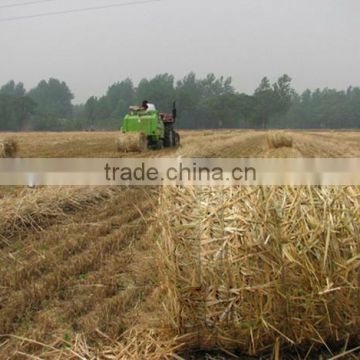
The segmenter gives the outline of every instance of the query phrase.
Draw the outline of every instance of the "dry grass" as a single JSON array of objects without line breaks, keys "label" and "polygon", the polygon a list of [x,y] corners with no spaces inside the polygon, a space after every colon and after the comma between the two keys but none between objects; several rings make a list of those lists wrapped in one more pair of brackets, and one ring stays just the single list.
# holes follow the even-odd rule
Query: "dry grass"
[{"label": "dry grass", "polygon": [[[78,355],[90,358],[96,354],[103,358],[107,356],[122,359],[178,359],[181,352],[195,350],[222,350],[229,354],[236,351],[245,355],[281,358],[284,352],[295,351],[294,359],[317,353],[321,348],[327,358],[340,353],[339,358],[353,353],[352,344],[359,343],[360,310],[358,304],[360,297],[360,247],[359,243],[360,199],[359,187],[342,188],[274,187],[253,188],[235,187],[222,189],[202,188],[168,188],[161,196],[156,219],[161,219],[146,236],[145,242],[150,246],[149,258],[153,266],[148,278],[154,281],[153,290],[143,302],[137,321],[115,342],[98,352],[83,339],[81,345],[75,341],[72,351]],[[146,269],[139,267],[144,276]]]},{"label": "dry grass", "polygon": [[182,146],[177,152],[178,155],[192,157],[190,156],[205,157],[256,157],[263,153],[266,147],[264,143],[264,136],[254,131],[240,132],[217,132],[215,131],[207,136],[201,136],[202,133],[198,133],[196,132],[190,136],[185,135],[182,139]]},{"label": "dry grass", "polygon": [[[158,151],[147,151],[143,153],[124,153],[118,152],[116,142],[119,136],[120,132],[82,132],[60,133],[26,133],[0,134],[0,137],[12,137],[18,145],[17,157],[59,157],[63,158],[74,157],[93,157],[97,158],[104,157],[156,157],[189,156],[207,157],[211,156],[220,157],[246,157],[283,156],[284,151],[275,152],[273,148],[269,149],[267,141],[267,136],[272,133],[262,131],[244,130],[240,131],[232,130],[217,131],[211,130],[204,130],[200,131],[181,131],[181,146],[177,149],[165,149]],[[292,156],[301,157],[360,157],[360,132],[300,132],[288,131],[285,133],[293,138],[293,148],[297,153],[293,152]],[[290,149],[282,146],[281,150]]]},{"label": "dry grass", "polygon": [[[196,349],[235,351],[258,356],[296,349],[301,354],[324,347],[329,354],[337,352],[340,345],[350,350],[350,343],[358,341],[359,313],[360,250],[359,246],[360,198],[359,188],[254,188],[235,187],[223,189],[199,188],[165,188],[157,206],[158,210],[150,220],[144,207],[122,208],[122,214],[116,222],[111,214],[120,213],[117,199],[103,201],[103,211],[89,212],[81,206],[65,227],[68,239],[45,253],[41,250],[45,242],[54,243],[53,235],[64,236],[55,224],[52,236],[47,240],[48,229],[36,236],[38,244],[34,250],[24,249],[23,258],[16,255],[16,267],[9,272],[8,267],[1,269],[0,294],[5,299],[0,310],[0,330],[11,334],[0,348],[17,356],[21,353],[35,355],[43,359],[101,358],[112,357],[123,359],[177,359],[182,351]],[[16,325],[20,314],[22,319],[29,310],[39,308],[32,315],[31,328],[27,331]],[[76,329],[69,339],[63,336],[70,331],[57,318],[61,315],[76,324]],[[134,188],[134,197],[125,197],[127,206],[139,205],[144,197]],[[105,224],[85,230],[86,223],[95,221],[101,215]],[[86,214],[92,215],[84,225],[73,227]],[[132,277],[126,280],[122,275],[120,290],[117,277],[125,271]],[[135,213],[142,223],[129,224]],[[63,288],[69,289],[70,293],[57,299]],[[86,280],[75,277],[88,272]],[[1,290],[14,287],[14,294]],[[114,225],[117,233],[108,233]],[[40,304],[50,299],[45,308]],[[137,228],[139,234],[131,241]],[[68,259],[65,253],[74,254]]]},{"label": "dry grass", "polygon": [[[148,255],[150,242],[143,235],[147,229],[146,219],[153,208],[152,194],[146,189],[123,189],[113,192],[109,198],[104,198],[86,206],[80,206],[65,216],[58,215],[47,222],[41,221],[42,230],[24,232],[22,228],[13,233],[13,238],[0,249],[0,256],[2,263],[0,270],[0,334],[10,334],[0,340],[0,358],[19,358],[19,353],[35,355],[44,358],[61,358],[68,359],[85,344],[94,354],[99,353],[99,346],[106,350],[130,326],[137,311],[135,304],[140,303],[141,299],[149,290],[149,274],[154,271],[146,268],[144,254]],[[74,347],[70,351],[69,344]]]},{"label": "dry grass", "polygon": [[39,157],[65,157],[113,157],[118,156],[116,145],[116,139],[120,132],[100,132],[96,133],[84,132],[55,133],[53,132],[42,132],[40,133],[15,133],[8,135],[15,139],[19,146],[18,156],[26,158]]},{"label": "dry grass", "polygon": [[282,147],[278,148],[270,148],[262,153],[263,157],[266,158],[299,158],[304,157],[302,153],[298,148],[291,147]]},{"label": "dry grass", "polygon": [[167,342],[175,336],[182,336],[182,348],[237,351],[250,355],[270,354],[284,347],[298,349],[304,356],[307,351],[323,346],[330,355],[351,340],[359,342],[360,311],[358,304],[360,297],[360,246],[359,242],[360,202],[359,188],[244,188],[210,189],[172,188],[165,191],[160,206],[159,217],[167,220],[161,224],[162,232],[159,244],[158,264],[161,294],[161,312],[155,314],[159,322],[155,328],[167,329]]},{"label": "dry grass", "polygon": [[143,133],[127,133],[125,134],[120,134],[120,135],[117,141],[117,150],[120,152],[145,152],[147,149],[147,138],[145,134]]},{"label": "dry grass", "polygon": [[50,223],[52,219],[61,217],[68,212],[85,208],[90,205],[110,197],[115,191],[115,189],[103,188],[81,188],[81,189],[70,187],[62,188],[58,186],[53,188],[46,188],[28,189],[24,190],[20,196],[6,196],[0,199],[0,235],[4,237],[10,237],[21,231],[41,230],[44,223]]},{"label": "dry grass", "polygon": [[6,138],[1,141],[0,142],[0,158],[8,158],[15,157],[17,153],[18,149],[18,146],[16,141],[12,138]]},{"label": "dry grass", "polygon": [[[169,188],[159,195],[158,190],[89,188],[74,188],[0,189],[0,358],[85,359],[177,359],[185,351],[200,348],[278,357],[295,348],[303,358],[309,350],[325,349],[326,356],[350,349],[358,343],[360,284],[360,191],[358,187],[336,188],[255,188],[237,187],[222,189],[200,188]],[[219,157],[316,156],[358,156],[360,152],[360,133],[289,133],[295,142],[292,147],[268,148],[266,132],[244,131],[182,132],[182,145],[178,150],[146,152],[144,156],[215,156]],[[19,145],[18,155],[22,157],[76,157],[129,156],[116,151],[116,142],[119,132],[109,133],[73,133],[17,134],[12,136]]]},{"label": "dry grass", "polygon": [[272,132],[267,135],[267,139],[268,145],[270,149],[276,149],[284,147],[291,148],[293,145],[293,137],[289,134],[288,134],[284,132],[277,131],[279,132]]},{"label": "dry grass", "polygon": [[204,131],[203,131],[202,135],[205,136],[212,136],[217,132],[214,130],[206,130]]}]

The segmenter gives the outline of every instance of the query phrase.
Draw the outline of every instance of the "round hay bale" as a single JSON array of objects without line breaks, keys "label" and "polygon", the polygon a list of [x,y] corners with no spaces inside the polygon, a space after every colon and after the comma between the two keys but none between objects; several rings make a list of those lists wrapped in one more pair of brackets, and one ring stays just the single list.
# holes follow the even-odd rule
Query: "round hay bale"
[{"label": "round hay bale", "polygon": [[120,152],[143,152],[147,150],[147,137],[144,133],[140,132],[142,133],[129,133],[121,134],[117,141],[117,150]]},{"label": "round hay bale", "polygon": [[10,138],[7,138],[0,142],[0,158],[8,158],[15,157],[17,153],[18,148],[17,143],[14,139]]},{"label": "round hay bale", "polygon": [[268,145],[270,149],[275,149],[283,147],[287,147],[291,148],[293,145],[293,140],[292,136],[284,132],[274,132],[276,133],[271,133],[267,135],[267,139]]}]

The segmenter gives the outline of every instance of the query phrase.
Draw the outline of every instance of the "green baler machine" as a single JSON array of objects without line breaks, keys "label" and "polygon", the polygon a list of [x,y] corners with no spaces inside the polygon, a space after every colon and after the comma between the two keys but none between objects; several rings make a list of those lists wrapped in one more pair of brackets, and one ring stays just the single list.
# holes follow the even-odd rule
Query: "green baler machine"
[{"label": "green baler machine", "polygon": [[180,142],[180,135],[175,131],[174,126],[176,118],[176,105],[174,102],[172,114],[162,113],[155,110],[151,111],[145,111],[139,107],[130,107],[129,112],[123,120],[120,137],[118,141],[118,150],[122,152],[140,152],[145,151],[148,149],[160,149],[164,147],[174,147],[178,146]]}]

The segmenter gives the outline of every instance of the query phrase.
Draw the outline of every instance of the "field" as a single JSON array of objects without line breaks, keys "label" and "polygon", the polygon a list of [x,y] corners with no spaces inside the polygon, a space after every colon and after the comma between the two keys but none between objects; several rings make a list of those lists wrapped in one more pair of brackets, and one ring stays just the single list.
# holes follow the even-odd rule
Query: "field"
[{"label": "field", "polygon": [[[273,151],[269,150],[266,137],[266,132],[257,131],[224,130],[220,131],[208,130],[204,131],[181,132],[182,146],[176,153],[172,150],[163,150],[157,153],[151,152],[139,155],[131,154],[131,156],[171,156],[179,154],[186,156],[250,157],[261,157],[290,155],[292,157],[355,157],[360,155],[360,132],[324,132],[320,131],[296,132],[290,132],[294,140],[293,148],[290,152],[283,149]],[[18,157],[113,157],[130,156],[125,154],[119,154],[116,150],[116,133],[110,132],[104,132],[98,133],[94,132],[80,133],[42,133],[0,134],[0,138],[5,137],[15,138],[19,147]]]},{"label": "field", "polygon": [[[349,351],[359,345],[360,300],[360,189],[356,187],[312,189],[306,188],[222,189],[220,193],[211,189],[107,188],[0,188],[0,359],[121,359],[200,358],[199,349],[238,355],[280,358],[285,353],[294,358],[310,357],[320,351],[328,357],[344,352],[349,358],[356,356]],[[269,133],[262,131],[207,131],[181,132],[182,146],[176,150],[164,150],[142,154],[123,154],[116,151],[116,133],[48,133],[0,134],[0,138],[11,137],[17,141],[19,157],[117,157],[134,156],[169,157],[173,156],[222,157],[360,157],[360,132],[286,132],[293,142],[289,147],[269,145]],[[225,243],[232,260],[223,255]],[[244,261],[237,267],[239,259],[251,259],[255,262]],[[258,325],[254,318],[257,314],[262,323]],[[239,248],[236,241],[240,238],[244,241]],[[221,239],[221,246],[211,242]],[[243,277],[231,276],[241,273]]]}]

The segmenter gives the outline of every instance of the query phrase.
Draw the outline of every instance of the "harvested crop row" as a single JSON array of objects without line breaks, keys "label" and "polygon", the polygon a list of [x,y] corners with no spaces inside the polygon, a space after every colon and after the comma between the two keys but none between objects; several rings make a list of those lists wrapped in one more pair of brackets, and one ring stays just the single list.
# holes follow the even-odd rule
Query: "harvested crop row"
[{"label": "harvested crop row", "polygon": [[[308,350],[321,346],[335,352],[346,343],[359,341],[360,311],[360,235],[358,225],[360,221],[360,189],[355,187],[339,188],[297,188],[251,188],[237,187],[220,190],[208,188],[173,188],[164,190],[160,207],[161,218],[168,220],[162,224],[158,261],[161,307],[158,326],[165,342],[180,336],[177,343],[182,350],[197,349],[236,351],[249,355],[278,354],[281,347],[294,348],[305,355]],[[145,337],[138,337],[139,348],[143,347]],[[135,339],[127,338],[124,343],[131,344]],[[159,350],[149,343],[149,347]],[[133,353],[134,359],[139,354]]]},{"label": "harvested crop row", "polygon": [[[71,335],[71,341],[76,340],[72,335],[75,331],[84,334],[89,345],[110,341],[100,335],[99,330],[105,332],[107,336],[116,338],[122,333],[127,316],[145,290],[134,287],[132,278],[137,273],[127,268],[132,265],[138,244],[143,248],[142,240],[147,224],[145,220],[153,205],[151,190],[141,189],[124,189],[106,201],[67,215],[66,219],[47,228],[41,232],[34,232],[0,251],[0,256],[10,250],[18,249],[20,243],[28,244],[23,250],[13,252],[13,259],[8,259],[7,266],[9,273],[3,272],[4,277],[0,284],[0,334],[10,334],[4,338],[0,338],[0,356],[18,358],[20,353],[37,355],[45,359],[43,352],[50,349],[46,346],[42,347],[39,343],[55,344],[60,340],[57,353],[48,358],[60,358],[59,354],[64,352],[64,358],[69,359],[69,353],[65,352],[62,341]],[[32,340],[22,341],[18,338],[27,338]],[[142,270],[145,263],[140,259]],[[145,272],[147,282],[149,272]]]},{"label": "harvested crop row", "polygon": [[[140,215],[139,210],[133,203],[139,200],[144,200],[139,208],[147,210],[149,206],[149,195],[144,191],[132,189],[124,189],[105,201],[91,205],[83,209],[70,213],[42,231],[27,232],[11,240],[8,247],[0,249],[0,255],[3,266],[0,271],[0,288],[10,288],[20,290],[28,283],[32,283],[52,271],[63,262],[69,261],[72,256],[82,252],[98,243],[97,239],[112,234],[133,220],[135,221]],[[8,256],[9,252],[13,256]]]},{"label": "harvested crop row", "polygon": [[4,237],[10,237],[19,231],[38,230],[50,223],[52,219],[64,216],[67,212],[81,209],[102,200],[110,197],[114,192],[119,190],[115,188],[81,188],[67,187],[65,188],[58,187],[54,188],[44,188],[29,190],[20,197],[5,197],[0,200],[0,234]]},{"label": "harvested crop row", "polygon": [[[255,355],[280,353],[281,349],[296,348],[303,356],[309,349],[324,346],[336,353],[338,347],[358,341],[359,313],[359,287],[360,251],[358,226],[360,218],[359,210],[360,192],[358,187],[336,188],[269,188],[234,187],[221,189],[201,188],[168,188],[162,194],[157,217],[160,221],[143,237],[149,257],[147,261],[140,261],[139,268],[143,273],[146,262],[151,262],[154,271],[147,271],[147,279],[156,284],[141,306],[133,311],[139,318],[137,326],[129,328],[117,342],[108,347],[94,348],[88,339],[78,334],[70,351],[64,351],[61,357],[59,348],[65,343],[56,343],[57,352],[41,350],[41,358],[104,357],[158,359],[176,357],[176,353],[198,349],[235,351]],[[98,311],[110,312],[125,300],[121,296],[109,301],[109,306]],[[83,318],[85,328],[91,329],[93,322],[90,314]]]}]

